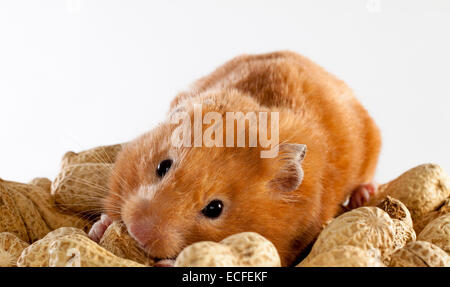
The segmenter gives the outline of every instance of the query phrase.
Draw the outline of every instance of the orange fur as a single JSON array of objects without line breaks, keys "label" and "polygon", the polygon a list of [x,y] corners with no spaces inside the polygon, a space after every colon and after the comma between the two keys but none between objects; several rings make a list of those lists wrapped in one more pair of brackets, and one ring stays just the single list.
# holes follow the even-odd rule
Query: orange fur
[{"label": "orange fur", "polygon": [[[196,81],[189,91],[180,93],[171,104],[171,110],[182,109],[192,115],[193,103],[203,103],[203,112],[216,111],[223,113],[227,111],[278,111],[280,116],[280,142],[307,144],[306,156],[301,165],[304,175],[303,181],[297,189],[292,191],[275,190],[269,182],[273,181],[285,162],[281,160],[282,155],[272,159],[259,158],[261,148],[223,148],[217,147],[187,148],[175,148],[170,145],[170,138],[174,127],[167,120],[154,129],[127,145],[118,157],[111,181],[111,191],[106,201],[105,210],[121,210],[108,215],[114,219],[121,219],[129,226],[138,226],[149,255],[160,258],[175,257],[186,245],[202,240],[218,241],[232,234],[245,231],[256,231],[272,241],[279,251],[283,265],[292,264],[301,251],[316,238],[323,224],[335,215],[339,206],[358,185],[372,180],[379,154],[381,142],[378,128],[346,84],[306,58],[291,52],[278,52],[262,55],[244,55],[231,60],[209,75]],[[225,207],[222,216],[213,220],[203,217],[200,211],[213,199],[222,199]],[[174,158],[174,165],[164,178],[157,178],[155,171],[158,163],[167,158]],[[137,191],[142,186],[146,186],[148,199]]]}]

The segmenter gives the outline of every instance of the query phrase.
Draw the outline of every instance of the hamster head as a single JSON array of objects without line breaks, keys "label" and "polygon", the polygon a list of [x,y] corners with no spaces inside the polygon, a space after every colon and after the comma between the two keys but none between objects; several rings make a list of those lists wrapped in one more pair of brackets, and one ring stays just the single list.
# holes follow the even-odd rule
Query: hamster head
[{"label": "hamster head", "polygon": [[[306,146],[294,143],[283,143],[279,145],[279,154],[272,158],[260,158],[261,147],[174,147],[171,138],[176,126],[167,121],[128,144],[118,157],[110,183],[111,191],[105,201],[105,210],[113,220],[122,220],[130,233],[142,246],[149,256],[156,258],[175,258],[184,247],[198,241],[219,241],[232,234],[248,231],[254,231],[264,236],[275,244],[285,265],[291,262],[298,234],[309,225],[301,220],[309,220],[307,215],[309,211],[307,201],[298,190],[303,177],[302,162],[305,155]],[[209,110],[224,111],[233,108],[203,105],[203,114]],[[188,105],[182,108],[193,116],[192,106]],[[251,109],[260,108],[249,100]]]}]

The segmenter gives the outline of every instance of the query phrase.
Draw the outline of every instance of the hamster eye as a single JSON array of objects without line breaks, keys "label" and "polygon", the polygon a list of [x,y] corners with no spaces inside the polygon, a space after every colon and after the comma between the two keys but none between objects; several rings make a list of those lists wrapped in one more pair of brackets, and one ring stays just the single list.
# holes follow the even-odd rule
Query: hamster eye
[{"label": "hamster eye", "polygon": [[202,211],[203,215],[210,218],[215,218],[219,217],[222,212],[223,208],[223,202],[219,200],[212,200]]},{"label": "hamster eye", "polygon": [[170,169],[173,162],[171,159],[168,159],[161,161],[158,165],[156,172],[159,177],[163,177],[169,170]]}]

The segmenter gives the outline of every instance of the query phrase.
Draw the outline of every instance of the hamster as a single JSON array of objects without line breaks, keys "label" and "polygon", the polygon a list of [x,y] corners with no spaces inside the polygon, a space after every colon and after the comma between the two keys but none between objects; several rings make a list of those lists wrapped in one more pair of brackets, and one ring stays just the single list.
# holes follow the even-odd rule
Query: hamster
[{"label": "hamster", "polygon": [[[268,239],[277,247],[283,266],[292,265],[301,253],[315,240],[323,225],[337,214],[341,205],[353,194],[352,206],[362,205],[373,192],[372,182],[381,146],[380,132],[373,120],[345,83],[305,57],[288,51],[257,55],[245,55],[236,57],[206,76],[198,80],[187,90],[178,94],[171,104],[168,118],[153,129],[126,145],[117,158],[110,182],[110,192],[105,200],[104,210],[110,220],[122,220],[130,233],[151,257],[161,259],[173,259],[186,246],[199,241],[219,241],[235,233],[254,230]],[[181,111],[193,117],[195,106],[202,104],[202,116],[209,112],[216,112],[224,116],[228,112],[278,112],[279,150],[275,157],[260,157],[264,147],[173,146],[172,135],[177,127],[169,118],[175,113]],[[98,228],[90,233],[100,238],[105,226]],[[204,133],[209,125],[202,124],[201,128]]]}]

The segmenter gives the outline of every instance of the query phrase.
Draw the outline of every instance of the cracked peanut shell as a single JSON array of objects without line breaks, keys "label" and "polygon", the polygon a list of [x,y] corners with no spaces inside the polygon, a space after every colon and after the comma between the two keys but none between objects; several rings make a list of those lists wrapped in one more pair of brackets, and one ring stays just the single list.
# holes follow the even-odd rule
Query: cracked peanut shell
[{"label": "cracked peanut shell", "polygon": [[404,203],[410,211],[413,220],[429,212],[434,211],[440,207],[446,199],[450,197],[450,178],[439,165],[433,164],[422,164],[407,171],[392,181],[384,185],[380,186],[378,193],[374,198],[379,198],[388,195],[397,199]]}]

